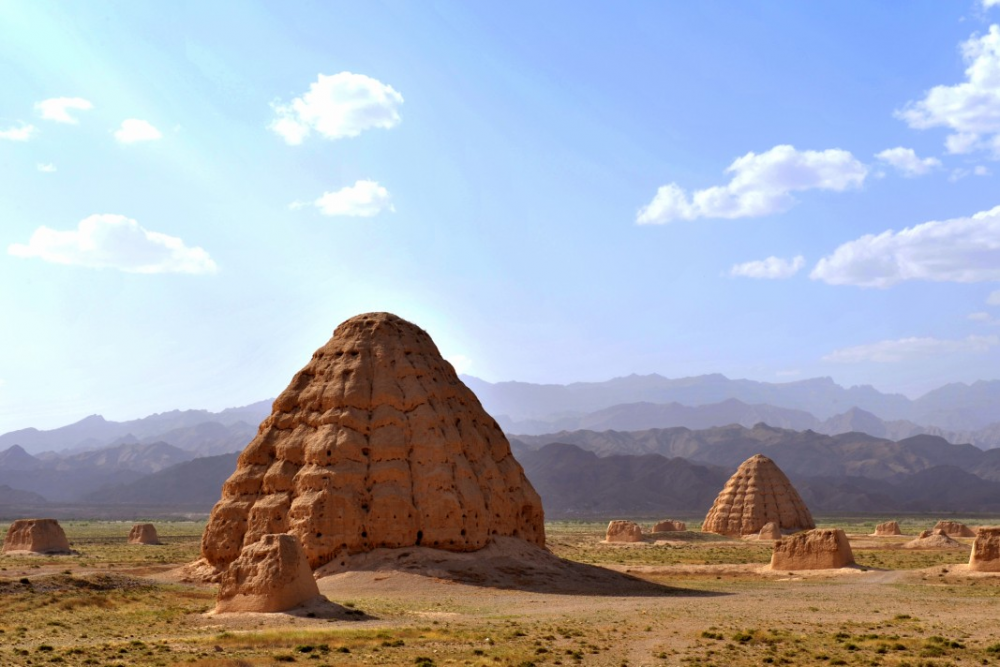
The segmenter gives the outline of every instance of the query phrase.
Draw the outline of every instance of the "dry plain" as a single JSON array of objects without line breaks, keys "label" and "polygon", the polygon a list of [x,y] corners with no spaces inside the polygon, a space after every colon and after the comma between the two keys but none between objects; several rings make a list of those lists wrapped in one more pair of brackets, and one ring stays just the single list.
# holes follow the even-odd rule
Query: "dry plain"
[{"label": "dry plain", "polygon": [[[195,665],[221,667],[288,664],[329,665],[903,665],[907,666],[1000,664],[1000,575],[969,574],[965,568],[972,539],[961,539],[962,549],[913,551],[901,546],[940,517],[912,517],[901,520],[904,538],[868,538],[879,518],[820,517],[817,524],[847,529],[859,567],[835,572],[809,573],[767,572],[770,544],[685,532],[652,544],[603,545],[604,522],[547,522],[548,548],[563,558],[614,569],[642,579],[626,591],[611,595],[604,589],[563,594],[540,587],[508,567],[489,585],[475,585],[461,578],[388,569],[338,574],[320,579],[320,589],[331,603],[292,614],[211,615],[216,587],[182,581],[178,567],[197,558],[203,522],[157,522],[163,546],[128,545],[129,522],[62,522],[77,556],[3,556],[0,569],[0,665]],[[997,517],[964,518],[971,525],[1000,523]]]}]

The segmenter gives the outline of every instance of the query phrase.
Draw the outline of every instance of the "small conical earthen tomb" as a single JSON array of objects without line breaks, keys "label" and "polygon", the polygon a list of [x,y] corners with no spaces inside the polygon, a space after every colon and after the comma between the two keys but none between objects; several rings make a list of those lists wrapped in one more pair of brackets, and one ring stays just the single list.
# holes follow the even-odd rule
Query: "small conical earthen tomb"
[{"label": "small conical earthen tomb", "polygon": [[969,570],[979,572],[1000,572],[1000,527],[996,526],[978,528],[976,537],[969,560]]},{"label": "small conical earthen tomb", "polygon": [[951,521],[938,521],[932,530],[935,531],[940,531],[944,534],[950,537],[975,537],[976,533],[964,523]]},{"label": "small conical earthen tomb", "polygon": [[898,521],[886,521],[888,522],[878,523],[872,536],[897,536],[902,535]]},{"label": "small conical earthen tomb", "polygon": [[222,576],[215,613],[242,612],[261,612],[266,613],[286,611],[319,597],[320,593],[307,559],[297,537],[286,534],[268,534],[243,549],[239,557],[231,563]]},{"label": "small conical earthen tomb", "polygon": [[18,519],[11,524],[4,540],[2,551],[6,554],[18,554],[23,553],[51,555],[72,553],[65,533],[56,519]]},{"label": "small conical earthen tomb", "polygon": [[783,538],[774,545],[771,562],[771,569],[782,571],[808,570],[840,568],[855,564],[853,553],[845,533],[840,529],[815,529]]},{"label": "small conical earthen tomb", "polygon": [[446,362],[425,330],[389,313],[370,313],[342,323],[275,401],[272,414],[261,423],[257,435],[239,457],[236,471],[226,482],[202,538],[202,557],[217,571],[234,561],[243,549],[267,534],[288,533],[297,537],[312,568],[374,549],[420,546],[459,552],[478,551],[496,537],[514,537],[544,547],[544,518],[540,498],[526,478],[499,426]]},{"label": "small conical earthen tomb", "polygon": [[611,543],[616,542],[633,543],[642,541],[643,537],[641,527],[635,522],[624,520],[611,520],[607,528],[605,541]]},{"label": "small conical earthen tomb", "polygon": [[731,536],[746,536],[756,534],[769,522],[774,522],[781,531],[791,532],[814,528],[815,524],[808,509],[788,479],[773,461],[765,456],[758,454],[745,461],[728,481],[716,499],[703,524],[702,531]]},{"label": "small conical earthen tomb", "polygon": [[674,520],[664,520],[653,525],[651,532],[655,533],[662,532],[678,532],[687,530],[686,523],[682,521]]},{"label": "small conical earthen tomb", "polygon": [[129,533],[128,540],[128,544],[153,545],[158,545],[162,544],[159,540],[155,526],[150,523],[134,524]]}]

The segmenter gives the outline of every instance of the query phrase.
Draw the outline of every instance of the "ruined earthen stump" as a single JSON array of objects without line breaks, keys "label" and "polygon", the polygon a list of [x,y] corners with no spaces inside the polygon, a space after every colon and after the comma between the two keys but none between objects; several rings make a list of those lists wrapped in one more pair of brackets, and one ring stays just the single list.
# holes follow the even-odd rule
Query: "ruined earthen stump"
[{"label": "ruined earthen stump", "polygon": [[274,402],[272,414],[261,423],[257,435],[241,454],[203,533],[201,554],[217,571],[237,559],[242,549],[270,533],[289,533],[299,538],[310,565],[315,569],[338,558],[382,548],[421,546],[454,551],[478,551],[496,536],[516,537],[544,547],[544,517],[541,501],[511,453],[507,438],[422,329],[389,313],[369,313],[344,321]]},{"label": "ruined earthen stump", "polygon": [[243,549],[239,557],[228,566],[221,579],[216,609],[216,613],[241,612],[279,612],[291,609],[320,596],[319,590],[304,552],[297,538],[287,534],[268,534]]},{"label": "ruined earthen stump", "polygon": [[778,526],[775,522],[767,522],[761,529],[758,535],[758,540],[779,540],[782,538],[782,534]]},{"label": "ruined earthen stump", "polygon": [[949,521],[938,521],[932,530],[939,530],[949,537],[975,537],[977,534],[964,523]]},{"label": "ruined earthen stump", "polygon": [[775,522],[781,531],[796,531],[814,528],[815,524],[808,509],[786,476],[771,459],[759,454],[745,461],[728,481],[716,499],[703,524],[702,531],[731,536],[744,536],[758,534],[767,522]]},{"label": "ruined earthen stump", "polygon": [[13,522],[9,528],[3,544],[2,553],[26,553],[51,555],[72,553],[65,533],[56,519],[20,519]]},{"label": "ruined earthen stump", "polygon": [[662,532],[678,532],[687,530],[685,522],[673,520],[664,520],[653,525],[651,532],[655,533]]},{"label": "ruined earthen stump", "polygon": [[1000,572],[1000,527],[996,526],[978,528],[976,537],[969,560],[969,570],[979,572]]},{"label": "ruined earthen stump", "polygon": [[775,543],[771,561],[771,570],[807,570],[840,568],[854,564],[853,553],[845,533],[840,529],[816,529],[786,537]]},{"label": "ruined earthen stump", "polygon": [[621,542],[630,543],[641,542],[643,538],[641,527],[637,524],[631,521],[621,520],[613,520],[608,523],[605,542]]},{"label": "ruined earthen stump", "polygon": [[899,525],[897,521],[886,521],[888,522],[878,523],[872,536],[897,536],[902,535]]},{"label": "ruined earthen stump", "polygon": [[129,533],[128,540],[128,544],[157,545],[163,544],[159,541],[157,532],[154,525],[150,523],[141,523],[139,524],[134,524]]}]

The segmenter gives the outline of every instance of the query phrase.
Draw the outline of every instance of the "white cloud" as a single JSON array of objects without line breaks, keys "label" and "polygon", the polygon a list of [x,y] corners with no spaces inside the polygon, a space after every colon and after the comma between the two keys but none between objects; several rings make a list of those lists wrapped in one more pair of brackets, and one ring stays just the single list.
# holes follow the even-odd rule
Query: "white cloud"
[{"label": "white cloud", "polygon": [[801,255],[789,260],[772,256],[762,260],[758,260],[734,265],[730,270],[729,275],[733,277],[743,277],[759,279],[782,279],[792,277],[805,265],[805,259]]},{"label": "white cloud", "polygon": [[982,5],[983,9],[988,9],[994,7],[1000,7],[1000,0],[982,0]]},{"label": "white cloud", "polygon": [[988,176],[992,174],[988,167],[981,165],[976,165],[973,170],[973,174],[977,176]]},{"label": "white cloud", "polygon": [[821,259],[810,274],[812,278],[832,284],[885,288],[907,280],[920,280],[963,283],[1000,280],[1000,205],[993,209],[965,218],[928,222],[896,232],[889,230],[877,235],[869,234],[839,246],[832,254]]},{"label": "white cloud", "polygon": [[751,152],[735,160],[725,171],[734,175],[728,184],[695,191],[689,196],[676,182],[660,187],[652,201],[638,212],[636,222],[640,224],[664,224],[678,219],[759,217],[787,210],[796,202],[792,192],[814,189],[839,191],[862,186],[869,169],[856,159],[850,152],[838,149],[819,151],[798,151],[791,145],[779,145],[759,155]]},{"label": "white cloud", "polygon": [[987,298],[986,303],[992,306],[1000,306],[1000,290],[997,290],[990,293]]},{"label": "white cloud", "polygon": [[972,321],[983,322],[987,322],[991,321],[992,317],[989,313],[983,311],[979,312],[974,312],[969,314],[966,318]]},{"label": "white cloud", "polygon": [[44,100],[35,104],[35,108],[40,114],[43,119],[51,120],[57,122],[71,124],[78,124],[78,119],[74,116],[70,115],[70,110],[85,111],[93,108],[92,103],[85,99],[81,98],[75,98],[61,97]]},{"label": "white cloud", "polygon": [[[372,217],[385,210],[395,212],[388,190],[374,181],[368,180],[359,180],[352,186],[345,187],[335,192],[326,192],[313,203],[323,215],[333,216]],[[290,207],[295,207],[298,202],[294,202]]]},{"label": "white cloud", "polygon": [[389,129],[400,123],[399,107],[403,104],[403,96],[390,86],[368,76],[346,72],[333,75],[318,75],[317,81],[311,84],[308,92],[286,104],[277,103],[273,105],[276,116],[269,128],[284,138],[288,144],[299,145],[314,130],[327,139],[335,139],[358,136],[364,130],[375,128]]},{"label": "white cloud", "polygon": [[883,150],[875,156],[879,160],[889,164],[894,167],[907,177],[913,177],[927,174],[933,169],[941,167],[941,161],[936,158],[919,158],[913,149],[900,147]]},{"label": "white cloud", "polygon": [[960,46],[967,65],[965,82],[950,86],[940,85],[931,88],[921,100],[909,103],[895,114],[913,128],[924,129],[947,126],[953,133],[946,140],[946,147],[950,153],[966,153],[991,147],[996,155],[1000,157],[1000,26],[992,24],[987,34],[980,36],[974,35]]},{"label": "white cloud", "polygon": [[7,251],[14,256],[28,258],[34,257],[52,263],[93,268],[108,268],[130,273],[180,273],[199,274],[216,272],[218,267],[203,248],[186,246],[180,238],[147,230],[134,220],[121,215],[97,214],[83,219],[75,230],[59,231],[43,226],[36,230],[27,244],[11,244]]},{"label": "white cloud", "polygon": [[971,335],[964,339],[954,340],[944,340],[931,337],[915,337],[893,340],[886,340],[874,343],[839,349],[823,357],[824,361],[835,363],[893,363],[957,353],[979,353],[988,351],[1000,343],[1000,337],[995,335],[987,336]]},{"label": "white cloud", "polygon": [[0,140],[19,141],[28,141],[38,130],[32,125],[22,123],[17,127],[11,127],[4,130],[0,130]]},{"label": "white cloud", "polygon": [[35,166],[39,172],[48,173],[52,173],[57,171],[56,165],[49,163],[39,163]]},{"label": "white cloud", "polygon": [[457,374],[466,374],[471,368],[473,364],[470,358],[464,355],[458,354],[447,357],[447,361],[451,363]]},{"label": "white cloud", "polygon": [[126,119],[114,133],[115,139],[122,143],[133,143],[145,141],[153,141],[162,138],[162,133],[150,123],[144,120],[138,119]]}]

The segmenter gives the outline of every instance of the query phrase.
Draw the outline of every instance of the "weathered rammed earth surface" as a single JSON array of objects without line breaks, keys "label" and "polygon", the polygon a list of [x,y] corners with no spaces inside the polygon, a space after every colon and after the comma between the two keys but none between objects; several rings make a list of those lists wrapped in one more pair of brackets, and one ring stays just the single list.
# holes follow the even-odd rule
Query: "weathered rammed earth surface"
[{"label": "weathered rammed earth surface", "polygon": [[128,539],[128,543],[133,544],[156,545],[161,545],[154,525],[150,523],[141,523],[139,524],[134,524],[129,533]]},{"label": "weathered rammed earth surface", "polygon": [[441,355],[426,331],[389,313],[369,313],[343,322],[276,400],[271,413],[240,457],[237,469],[224,485],[221,499],[214,508],[202,539],[202,557],[218,570],[238,557],[242,548],[271,533],[289,533],[299,537],[311,567],[316,568],[341,555],[416,545],[455,551],[479,550],[495,536],[512,536],[544,547],[544,520],[541,502],[516,460],[502,431]]},{"label": "weathered rammed earth surface", "polygon": [[612,520],[609,523],[606,533],[606,542],[640,542],[643,540],[641,527],[637,524],[631,521],[621,520]]},{"label": "weathered rammed earth surface", "polygon": [[940,530],[946,535],[950,537],[975,537],[976,533],[964,523],[949,521],[938,521],[932,530],[936,531]]},{"label": "weathered rammed earth surface", "polygon": [[761,529],[758,535],[758,539],[763,540],[779,540],[782,538],[782,534],[777,524],[773,522],[767,522]]},{"label": "weathered rammed earth surface", "polygon": [[3,553],[26,553],[51,554],[70,553],[70,547],[65,533],[56,519],[18,519],[11,524],[6,535],[2,549]]},{"label": "weathered rammed earth surface", "polygon": [[670,520],[664,520],[653,525],[651,532],[671,532],[686,531],[686,523],[682,521]]},{"label": "weathered rammed earth surface", "polygon": [[784,538],[775,543],[771,561],[771,568],[775,570],[806,570],[839,568],[854,564],[854,559],[850,544],[843,529],[815,529]]},{"label": "weathered rammed earth surface", "polygon": [[745,461],[728,481],[716,499],[703,524],[702,531],[732,536],[744,536],[758,533],[766,523],[775,522],[782,531],[796,531],[814,528],[815,524],[808,509],[786,476],[771,459],[759,454]]},{"label": "weathered rammed earth surface", "polygon": [[321,595],[307,559],[297,538],[288,534],[270,534],[262,536],[257,542],[247,546],[222,575],[215,613],[242,612],[277,612],[289,610]]},{"label": "weathered rammed earth surface", "polygon": [[875,531],[873,536],[895,536],[902,535],[899,525],[897,521],[889,521],[877,524]]},{"label": "weathered rammed earth surface", "polygon": [[986,572],[1000,572],[1000,526],[979,527],[970,557],[969,569],[973,571]]}]

